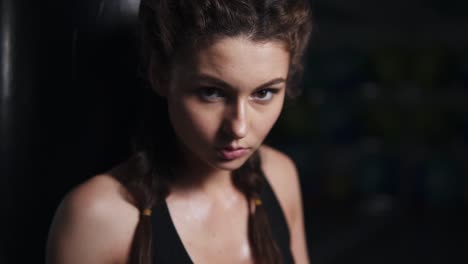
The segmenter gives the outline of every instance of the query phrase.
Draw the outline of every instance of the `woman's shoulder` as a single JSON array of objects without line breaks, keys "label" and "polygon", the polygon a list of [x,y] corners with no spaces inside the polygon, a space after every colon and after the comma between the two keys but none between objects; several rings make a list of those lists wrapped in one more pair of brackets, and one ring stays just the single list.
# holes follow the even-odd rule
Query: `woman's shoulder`
[{"label": "woman's shoulder", "polygon": [[267,145],[260,146],[260,154],[262,162],[262,168],[266,177],[277,197],[283,210],[285,213],[288,223],[292,223],[297,214],[301,203],[300,198],[300,186],[298,173],[295,165],[292,159],[284,153]]},{"label": "woman's shoulder", "polygon": [[264,169],[272,171],[280,169],[280,171],[274,174],[280,174],[279,172],[288,173],[286,174],[295,173],[296,168],[294,163],[290,157],[284,153],[279,150],[267,145],[262,145],[259,150],[262,161],[263,170]]},{"label": "woman's shoulder", "polygon": [[272,147],[263,144],[260,148],[260,154],[262,162],[262,168],[269,182],[276,188],[280,191],[289,191],[295,188],[295,182],[298,181],[298,175],[296,167],[293,161],[289,156],[282,152]]},{"label": "woman's shoulder", "polygon": [[60,207],[64,207],[67,213],[72,213],[80,215],[83,214],[93,219],[97,218],[110,219],[116,215],[133,216],[137,220],[138,214],[138,210],[132,203],[125,189],[110,171],[109,173],[100,174],[92,177],[70,191],[63,199]]},{"label": "woman's shoulder", "polygon": [[47,254],[48,263],[107,263],[124,262],[128,252],[136,225],[138,221],[139,213],[136,207],[132,205],[121,185],[110,173],[106,173],[92,177],[69,192],[64,198],[56,211],[49,235]]}]

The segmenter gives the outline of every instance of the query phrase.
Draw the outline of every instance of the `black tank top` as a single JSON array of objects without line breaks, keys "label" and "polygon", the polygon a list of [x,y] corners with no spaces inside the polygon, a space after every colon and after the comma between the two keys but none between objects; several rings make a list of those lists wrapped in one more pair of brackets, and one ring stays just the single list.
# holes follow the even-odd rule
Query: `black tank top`
[{"label": "black tank top", "polygon": [[[193,263],[184,247],[180,238],[172,221],[166,202],[163,202],[154,208],[152,219],[154,253],[153,264],[180,264]],[[273,236],[281,251],[283,259],[283,263],[294,263],[290,248],[290,235],[286,220],[277,198],[266,178],[263,190],[261,193],[262,206],[265,206],[268,215]]]}]

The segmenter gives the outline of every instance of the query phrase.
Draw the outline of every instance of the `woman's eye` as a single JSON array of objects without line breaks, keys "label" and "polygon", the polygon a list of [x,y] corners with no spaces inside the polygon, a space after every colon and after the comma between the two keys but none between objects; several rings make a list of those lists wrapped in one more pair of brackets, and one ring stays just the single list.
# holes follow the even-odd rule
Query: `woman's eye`
[{"label": "woman's eye", "polygon": [[274,94],[278,92],[277,91],[276,89],[261,89],[263,90],[256,91],[252,96],[254,100],[265,102],[266,101],[270,101],[273,97]]},{"label": "woman's eye", "polygon": [[221,90],[217,88],[213,87],[203,87],[198,90],[198,95],[199,93],[200,98],[206,101],[217,101],[223,98],[224,96]]}]

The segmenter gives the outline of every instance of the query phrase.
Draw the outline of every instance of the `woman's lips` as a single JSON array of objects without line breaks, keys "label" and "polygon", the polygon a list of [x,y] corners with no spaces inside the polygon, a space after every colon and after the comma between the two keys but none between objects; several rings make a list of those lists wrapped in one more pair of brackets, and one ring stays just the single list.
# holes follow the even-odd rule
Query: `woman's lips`
[{"label": "woman's lips", "polygon": [[247,154],[248,152],[248,148],[238,148],[224,147],[226,148],[221,148],[219,149],[219,153],[222,158],[226,160],[233,160],[241,157]]}]

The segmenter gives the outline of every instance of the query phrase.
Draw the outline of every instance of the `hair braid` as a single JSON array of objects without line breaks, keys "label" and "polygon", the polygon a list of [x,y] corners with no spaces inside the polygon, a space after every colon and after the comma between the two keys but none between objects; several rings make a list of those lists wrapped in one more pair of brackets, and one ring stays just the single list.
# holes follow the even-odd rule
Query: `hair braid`
[{"label": "hair braid", "polygon": [[261,191],[264,184],[265,177],[261,167],[261,160],[258,151],[252,155],[242,167],[234,172],[233,179],[234,186],[244,194],[246,198],[249,210],[248,219],[248,234],[249,242],[255,262],[261,264],[269,264],[282,263],[282,258],[280,250],[276,242],[273,237],[267,214],[265,210],[264,206],[257,206],[255,200],[260,198]]},{"label": "hair braid", "polygon": [[[132,141],[135,154],[129,162],[126,172],[115,176],[125,187],[132,201],[140,212],[140,217],[135,230],[130,251],[129,264],[148,264],[152,263],[153,251],[152,228],[151,217],[141,214],[144,210],[153,208],[158,203],[162,202],[167,196],[169,192],[168,187],[177,153],[175,152],[167,151],[168,146],[175,143],[175,136],[172,130],[169,122],[165,100],[155,95],[153,91],[148,86],[143,95],[144,101],[140,108],[141,118]],[[158,123],[154,122],[155,118],[162,121]],[[167,150],[163,153],[158,149],[165,149]]]}]

